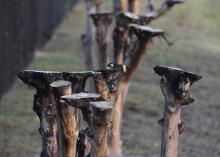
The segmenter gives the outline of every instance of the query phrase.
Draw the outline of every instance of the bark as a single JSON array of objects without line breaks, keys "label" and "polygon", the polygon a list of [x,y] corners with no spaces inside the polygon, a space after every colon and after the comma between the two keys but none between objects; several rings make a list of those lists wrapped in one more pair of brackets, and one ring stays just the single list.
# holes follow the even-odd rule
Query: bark
[{"label": "bark", "polygon": [[110,101],[114,103],[116,102],[118,94],[118,89],[120,82],[120,81],[123,76],[127,71],[127,67],[124,65],[119,65],[111,63],[109,65],[109,69],[98,70],[96,71],[101,73],[97,73],[93,76],[95,85],[97,91],[101,96],[102,99],[106,101]]},{"label": "bark", "polygon": [[91,70],[97,69],[96,68],[96,61],[95,54],[93,49],[94,41],[93,37],[94,35],[95,29],[93,25],[92,21],[89,15],[91,11],[92,12],[95,12],[95,6],[91,0],[85,0],[86,8],[86,27],[85,32],[82,36],[81,38],[82,40],[82,45],[84,49],[85,57],[85,64],[86,64],[88,69]]},{"label": "bark", "polygon": [[126,12],[128,9],[128,4],[127,0],[114,0],[113,4],[113,8],[115,13]]},{"label": "bark", "polygon": [[130,11],[128,12],[131,12],[137,15],[139,15],[140,9],[140,0],[128,0],[129,6],[128,10]]},{"label": "bark", "polygon": [[77,144],[78,157],[91,157],[91,139],[92,137],[90,131],[87,129],[89,128],[85,129],[81,131],[80,131]]},{"label": "bark", "polygon": [[91,140],[92,140],[95,134],[94,125],[94,116],[91,105],[89,103],[92,101],[96,101],[100,100],[100,95],[95,93],[77,93],[79,94],[67,95],[62,97],[61,99],[68,103],[68,105],[73,106],[80,109],[83,115],[83,118],[87,125],[87,129],[83,130],[80,132],[80,136],[78,139],[78,144],[77,144],[79,149],[76,151],[78,151],[78,155],[79,157],[83,157],[88,155],[90,154],[91,156],[91,148],[92,144]]},{"label": "bark", "polygon": [[108,63],[109,63],[110,59],[110,53],[108,51],[108,30],[112,22],[113,17],[113,13],[109,12],[104,12],[100,13],[94,13],[90,14],[90,15],[93,20],[94,24],[96,28],[96,39],[98,47],[99,62],[99,68],[106,68]]},{"label": "bark", "polygon": [[87,79],[93,75],[93,72],[91,71],[85,71],[81,72],[63,72],[63,76],[64,80],[67,80],[71,82],[72,84],[72,93],[77,93],[84,92],[85,90],[85,86]]},{"label": "bark", "polygon": [[90,13],[98,13],[100,12],[102,8],[103,0],[85,0],[86,8],[86,27],[85,32],[81,37],[82,43],[83,49],[84,47],[85,57],[85,64],[86,64],[88,69],[91,70],[95,70],[97,67],[96,53],[94,51],[94,40],[95,28],[93,24],[92,20],[90,16]]},{"label": "bark", "polygon": [[117,64],[122,64],[123,62],[124,57],[125,53],[125,46],[128,35],[128,28],[129,24],[133,23],[137,23],[139,17],[131,13],[125,12],[127,13],[121,13],[116,16],[116,25],[113,32],[113,42],[114,62]]},{"label": "bark", "polygon": [[56,105],[54,97],[50,89],[49,84],[55,80],[63,79],[62,78],[62,74],[57,72],[57,73],[38,71],[21,71],[18,75],[19,78],[25,83],[30,86],[33,86],[37,91],[36,95],[34,97],[34,104],[33,108],[40,120],[40,126],[39,131],[42,137],[42,148],[41,157],[57,157],[58,155],[57,129],[56,110]]},{"label": "bark", "polygon": [[94,125],[95,135],[93,149],[92,147],[93,151],[94,151],[92,156],[97,157],[105,157],[107,152],[108,141],[110,128],[111,127],[110,124],[112,115],[113,105],[111,102],[105,101],[99,101],[97,102],[92,102],[90,103],[92,106],[94,114]]},{"label": "bark", "polygon": [[83,115],[84,120],[86,121],[87,125],[91,132],[93,132],[93,115],[91,105],[90,107],[89,102],[93,101],[97,101],[101,99],[100,94],[92,93],[77,93],[79,94],[67,95],[60,98],[65,101],[68,105],[73,106],[80,109]]},{"label": "bark", "polygon": [[160,86],[165,99],[164,116],[159,122],[162,126],[162,134],[161,157],[177,157],[178,150],[178,146],[179,134],[181,134],[183,130],[184,126],[184,124],[181,120],[180,114],[182,105],[187,105],[193,102],[191,97],[189,96],[189,92],[193,83],[201,79],[201,76],[178,69],[177,68],[169,67],[155,66],[154,70],[157,74],[161,76]]},{"label": "bark", "polygon": [[160,35],[164,33],[163,30],[150,28],[151,27],[146,27],[133,24],[131,26],[130,24],[130,29],[137,37],[136,45],[135,46],[125,60],[123,63],[129,67],[127,71],[125,76],[122,78],[121,83],[119,87],[119,96],[117,101],[115,105],[115,108],[113,114],[113,121],[112,132],[110,140],[110,145],[109,143],[111,154],[114,155],[121,155],[122,151],[122,145],[120,131],[121,126],[121,122],[123,107],[126,98],[127,92],[129,85],[129,81],[130,81],[140,62],[142,58],[147,51],[148,47],[151,43],[152,38],[156,36]]},{"label": "bark", "polygon": [[52,83],[50,85],[53,89],[54,94],[56,99],[56,103],[57,117],[59,136],[59,144],[58,142],[59,148],[59,156],[66,157],[72,157],[76,155],[76,147],[79,130],[79,119],[78,114],[76,108],[72,108],[68,106],[65,102],[60,99],[61,96],[66,95],[70,95],[72,92],[71,86],[71,82],[67,81],[60,80]]}]

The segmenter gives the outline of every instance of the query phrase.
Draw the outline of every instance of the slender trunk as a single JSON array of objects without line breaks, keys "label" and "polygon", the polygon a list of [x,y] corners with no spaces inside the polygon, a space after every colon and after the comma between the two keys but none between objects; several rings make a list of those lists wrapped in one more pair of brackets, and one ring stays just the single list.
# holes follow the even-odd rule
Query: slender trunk
[{"label": "slender trunk", "polygon": [[126,12],[128,9],[128,4],[127,0],[114,0],[113,4],[113,8],[115,13],[124,12]]},{"label": "slender trunk", "polygon": [[128,10],[133,13],[137,15],[139,14],[140,10],[140,0],[128,0],[129,2],[129,6]]},{"label": "slender trunk", "polygon": [[180,123],[181,125],[180,112],[180,105],[176,104],[177,108],[175,112],[175,113],[170,114],[168,110],[167,110],[169,103],[166,103],[165,107],[164,116],[164,120],[162,132],[162,140],[161,153],[161,157],[177,157],[178,143],[179,135],[179,131],[178,127]]},{"label": "slender trunk", "polygon": [[109,137],[110,125],[112,114],[113,105],[111,102],[107,101],[99,101],[95,102],[91,102],[90,104],[92,105],[94,114],[94,123],[95,135],[93,149],[93,157],[106,157],[107,151],[108,141]]},{"label": "slender trunk", "polygon": [[43,95],[41,91],[40,93],[39,90],[36,95],[34,97],[34,110],[37,114],[39,116],[40,122],[40,126],[39,131],[42,137],[42,148],[41,157],[57,157],[58,155],[58,151],[57,132],[57,128],[56,113],[55,100],[52,94],[50,93],[46,94],[48,95]]},{"label": "slender trunk", "polygon": [[128,87],[128,83],[121,83],[119,88],[119,92],[118,98],[114,106],[112,122],[112,129],[110,137],[109,147],[111,154],[111,155],[115,155],[117,156],[122,154],[122,149],[121,132],[121,122],[123,110],[123,106],[125,102]]},{"label": "slender trunk", "polygon": [[82,44],[84,49],[85,55],[85,64],[86,64],[88,69],[91,70],[97,69],[96,68],[96,62],[95,53],[93,49],[94,47],[94,41],[93,36],[94,38],[95,29],[89,14],[91,13],[89,12],[95,12],[95,6],[92,1],[89,0],[85,0],[86,6],[86,28],[85,32],[82,36]]},{"label": "slender trunk", "polygon": [[162,138],[161,153],[160,157],[177,157],[178,151],[178,146],[179,136],[182,132],[184,127],[184,123],[181,120],[180,114],[181,106],[184,105],[188,105],[194,101],[194,99],[189,96],[189,92],[191,87],[194,82],[198,81],[202,77],[195,74],[187,72],[177,68],[169,67],[158,66],[154,67],[155,74],[156,73],[161,76],[160,86],[165,99],[164,116],[159,122],[162,126]]},{"label": "slender trunk", "polygon": [[108,63],[109,63],[110,59],[110,55],[108,49],[108,30],[111,24],[113,17],[113,13],[109,12],[104,12],[100,13],[95,13],[91,14],[91,16],[93,20],[94,24],[96,28],[96,39],[98,48],[99,64],[99,68],[106,68]]},{"label": "slender trunk", "polygon": [[53,88],[57,103],[57,116],[59,135],[59,155],[62,157],[74,157],[76,154],[76,147],[79,130],[79,119],[77,109],[73,107],[71,107],[66,103],[60,99],[60,97],[66,95],[70,95],[72,92],[71,86],[71,82],[67,81],[56,81],[51,84]]}]

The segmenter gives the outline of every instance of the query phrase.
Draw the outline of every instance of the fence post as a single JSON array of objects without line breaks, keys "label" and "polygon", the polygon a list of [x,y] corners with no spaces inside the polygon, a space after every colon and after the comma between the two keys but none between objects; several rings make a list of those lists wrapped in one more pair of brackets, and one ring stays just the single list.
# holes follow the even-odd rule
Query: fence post
[{"label": "fence post", "polygon": [[36,113],[38,116],[40,120],[40,126],[39,131],[42,137],[42,148],[41,157],[57,157],[58,155],[57,131],[56,110],[56,103],[50,87],[50,83],[56,80],[58,80],[62,79],[62,73],[58,72],[41,71],[25,70],[18,73],[18,77],[26,84],[30,86],[32,86],[36,89],[36,93],[34,96],[34,100],[33,109]]},{"label": "fence post", "polygon": [[98,52],[100,57],[99,60],[99,67],[102,68],[106,68],[106,67],[110,60],[110,55],[108,51],[108,30],[112,22],[113,17],[113,13],[111,12],[101,12],[99,13],[91,13],[90,15],[96,28],[96,39],[98,47]]},{"label": "fence post", "polygon": [[122,78],[126,73],[128,69],[127,66],[118,64],[109,63],[108,66],[110,68],[106,69],[98,70],[94,74],[93,76],[95,85],[97,91],[101,96],[101,98],[105,101],[111,101],[114,103],[116,102],[118,94],[118,90],[120,82],[120,81]]},{"label": "fence post", "polygon": [[94,128],[95,132],[94,141],[94,149],[93,147],[94,152],[93,156],[96,157],[106,157],[109,136],[110,134],[111,122],[110,124],[112,117],[113,103],[109,101],[97,101],[95,102],[90,102],[91,105],[93,109],[94,115]]},{"label": "fence post", "polygon": [[162,134],[161,157],[177,157],[178,149],[178,140],[179,136],[182,132],[184,127],[184,123],[182,121],[180,116],[181,108],[184,105],[188,105],[194,101],[194,99],[190,97],[189,92],[193,83],[201,79],[201,76],[179,69],[172,67],[158,66],[154,67],[155,74],[156,73],[161,77],[160,84],[161,89],[165,99],[164,113],[164,117],[158,122],[162,125]]},{"label": "fence post", "polygon": [[58,126],[58,142],[59,148],[58,152],[60,157],[71,157],[76,155],[76,146],[79,130],[79,122],[77,111],[75,108],[68,107],[70,106],[60,99],[61,96],[66,95],[70,95],[72,92],[71,86],[71,82],[62,80],[58,80],[58,81],[53,82],[49,85],[53,88],[53,91],[56,101],[57,120]]},{"label": "fence post", "polygon": [[123,12],[116,15],[116,25],[113,32],[113,37],[114,51],[113,49],[114,55],[114,59],[115,63],[120,64],[124,63],[123,62],[125,50],[126,43],[128,38],[128,28],[129,24],[133,23],[137,23],[138,21],[138,16],[134,14],[127,12]]}]

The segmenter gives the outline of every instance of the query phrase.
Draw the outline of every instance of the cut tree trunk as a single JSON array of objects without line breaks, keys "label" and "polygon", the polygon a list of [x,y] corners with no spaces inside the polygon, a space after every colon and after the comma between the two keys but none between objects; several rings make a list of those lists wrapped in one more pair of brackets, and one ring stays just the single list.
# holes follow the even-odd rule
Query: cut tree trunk
[{"label": "cut tree trunk", "polygon": [[181,134],[184,128],[184,124],[181,120],[180,114],[181,106],[184,105],[188,105],[194,101],[194,99],[189,96],[189,92],[191,87],[193,83],[201,79],[201,76],[178,69],[177,68],[169,67],[155,66],[154,70],[157,74],[161,76],[160,86],[165,99],[164,116],[159,122],[162,126],[162,134],[161,157],[177,157],[178,151],[178,146],[179,134]]},{"label": "cut tree trunk", "polygon": [[128,4],[127,0],[114,0],[113,7],[115,13],[125,12],[128,11]]},{"label": "cut tree trunk", "polygon": [[68,105],[76,107],[80,109],[83,115],[83,119],[86,121],[88,129],[92,132],[90,133],[94,133],[93,123],[93,117],[92,108],[88,102],[101,100],[100,94],[92,93],[77,93],[79,94],[67,95],[62,97],[61,99],[68,103]]},{"label": "cut tree trunk", "polygon": [[106,68],[108,63],[109,63],[110,59],[110,53],[108,51],[108,30],[112,22],[113,17],[113,13],[111,12],[102,12],[98,13],[94,13],[90,14],[90,15],[93,20],[94,24],[96,28],[96,39],[98,48],[99,62],[99,68]]},{"label": "cut tree trunk", "polygon": [[40,126],[39,131],[42,137],[42,148],[41,157],[58,157],[58,149],[57,134],[57,130],[56,109],[56,104],[55,99],[50,89],[50,88],[49,84],[54,81],[57,80],[62,79],[62,73],[58,72],[38,71],[25,70],[18,73],[18,77],[26,84],[35,88],[36,88],[36,94],[34,97],[34,104],[33,108],[40,120]]},{"label": "cut tree trunk", "polygon": [[164,33],[163,30],[150,28],[150,27],[141,26],[134,24],[130,24],[129,27],[131,32],[135,34],[137,36],[137,40],[135,46],[124,61],[124,64],[128,66],[128,70],[125,75],[122,79],[119,88],[119,96],[117,101],[115,105],[115,108],[113,114],[113,121],[112,132],[110,140],[110,151],[112,155],[121,155],[122,151],[121,131],[120,130],[121,126],[121,122],[123,107],[126,98],[127,92],[129,85],[129,81],[130,81],[140,62],[140,61],[144,55],[147,51],[148,47],[151,43],[152,38],[160,35]]},{"label": "cut tree trunk", "polygon": [[61,100],[60,97],[66,95],[70,95],[72,92],[71,86],[71,82],[62,80],[61,80],[51,83],[50,85],[53,89],[54,94],[56,99],[56,104],[57,116],[59,141],[58,143],[59,147],[59,156],[64,157],[71,157],[76,156],[76,148],[77,140],[79,132],[79,117],[77,111],[79,111],[75,108],[71,107]]},{"label": "cut tree trunk", "polygon": [[85,32],[81,37],[82,43],[83,49],[84,47],[85,59],[85,64],[86,64],[88,69],[91,70],[92,70],[96,69],[97,65],[96,66],[96,61],[94,49],[94,38],[93,40],[95,29],[93,25],[92,20],[89,15],[92,12],[96,12],[96,10],[94,2],[90,0],[85,0],[86,8],[86,27]]},{"label": "cut tree trunk", "polygon": [[108,101],[98,101],[96,102],[92,102],[90,103],[93,109],[94,117],[94,125],[95,135],[93,149],[92,147],[93,152],[92,156],[95,157],[106,157],[107,153],[108,144],[109,134],[110,130],[111,131],[111,122],[113,106],[113,103],[112,103]]},{"label": "cut tree trunk", "polygon": [[139,15],[140,9],[140,0],[128,0],[129,7],[128,8],[129,12],[131,12],[137,15]]},{"label": "cut tree trunk", "polygon": [[124,57],[125,53],[125,48],[128,35],[128,28],[129,24],[133,23],[137,23],[139,17],[134,14],[127,12],[121,12],[123,13],[119,13],[116,17],[116,25],[113,32],[113,44],[114,51],[113,49],[114,55],[114,62],[117,64],[122,64],[123,62]]}]

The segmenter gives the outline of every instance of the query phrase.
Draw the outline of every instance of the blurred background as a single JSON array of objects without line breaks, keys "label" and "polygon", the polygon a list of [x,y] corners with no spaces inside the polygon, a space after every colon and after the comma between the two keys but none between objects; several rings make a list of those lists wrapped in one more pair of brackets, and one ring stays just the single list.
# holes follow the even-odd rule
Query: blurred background
[{"label": "blurred background", "polygon": [[[203,76],[202,80],[193,87],[192,94],[196,99],[194,103],[182,109],[182,118],[186,123],[186,128],[180,139],[179,154],[183,157],[220,157],[220,137],[219,133],[220,127],[220,94],[219,96],[220,85],[220,1],[216,0],[187,0],[184,4],[176,6],[168,13],[159,19],[152,22],[151,26],[165,30],[167,38],[172,41],[175,41],[174,45],[170,47],[164,42],[159,39],[154,39],[151,50],[145,55],[143,60],[131,83],[124,111],[122,126],[123,150],[125,154],[134,155],[155,156],[159,156],[161,137],[161,127],[156,123],[163,115],[164,100],[159,85],[159,79],[152,69],[157,64],[176,66],[183,69],[195,72]],[[29,88],[16,78],[17,72],[22,69],[48,70],[65,71],[74,71],[87,70],[84,61],[84,54],[81,42],[81,36],[85,29],[85,5],[83,0],[35,0],[31,1],[27,0],[2,0],[0,6],[0,123],[0,157],[13,157],[17,156],[30,157],[40,156],[41,146],[41,138],[38,132],[39,122],[38,118],[32,110],[32,106],[34,90]],[[106,1],[105,7],[110,10],[112,9],[112,1]],[[146,7],[147,5],[146,0],[141,0],[141,6]],[[161,4],[163,0],[155,0],[156,4]]]}]

